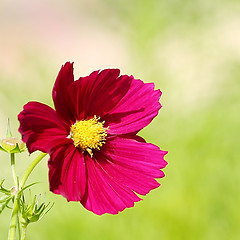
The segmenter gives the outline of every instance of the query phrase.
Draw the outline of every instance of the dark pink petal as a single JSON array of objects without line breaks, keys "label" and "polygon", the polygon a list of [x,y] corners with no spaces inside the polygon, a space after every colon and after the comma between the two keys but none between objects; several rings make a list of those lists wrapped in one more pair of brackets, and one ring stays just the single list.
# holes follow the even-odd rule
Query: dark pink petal
[{"label": "dark pink petal", "polygon": [[69,127],[61,120],[53,109],[46,105],[36,102],[30,102],[25,105],[22,112],[18,115],[18,119],[20,122],[19,132],[22,134],[22,139],[27,145],[29,152],[31,153],[37,150],[49,153],[50,149],[57,145],[65,144],[65,142],[72,141],[66,137],[69,135]]},{"label": "dark pink petal", "polygon": [[74,82],[73,69],[73,63],[67,62],[62,67],[58,75],[53,88],[52,95],[56,111],[66,122],[74,122],[74,115],[73,117],[74,110],[70,103],[70,96],[67,90],[70,85]]},{"label": "dark pink petal", "polygon": [[94,86],[94,83],[98,75],[98,71],[94,71],[96,72],[92,72],[89,76],[81,78],[73,83],[69,88],[68,94],[69,94],[70,99],[70,103],[73,107],[75,109],[74,113],[73,113],[76,120],[79,120],[86,119],[86,107],[89,102],[89,100],[92,96],[92,90]]},{"label": "dark pink petal", "polygon": [[125,76],[119,76],[120,71],[117,69],[107,69],[100,72],[96,71],[92,73],[88,76],[80,79],[76,81],[70,86],[69,91],[69,96],[71,96],[71,105],[74,106],[76,119],[84,119],[95,116],[94,115],[103,117],[109,111],[120,101],[127,92],[130,86],[133,77]]},{"label": "dark pink petal", "polygon": [[156,146],[152,144],[141,142],[131,139],[116,137],[117,138],[108,139],[108,142],[104,145],[100,151],[94,151],[94,156],[92,160],[88,154],[85,155],[86,168],[88,180],[85,199],[81,200],[82,204],[88,209],[99,215],[106,213],[116,214],[127,207],[132,207],[136,201],[141,200],[135,193],[146,195],[151,190],[158,187],[160,184],[154,179],[163,177],[164,175],[160,169],[165,167],[167,163],[163,158],[167,152],[161,150]]},{"label": "dark pink petal", "polygon": [[92,211],[96,214],[101,215],[105,213],[116,214],[120,211],[124,210],[127,207],[131,207],[135,204],[133,203],[142,200],[130,189],[118,183],[112,176],[108,175],[99,163],[103,159],[92,159],[89,155],[85,155],[86,167],[88,179],[86,193],[85,198],[82,199],[81,202],[86,209]]},{"label": "dark pink petal", "polygon": [[124,97],[120,100],[116,106],[105,116],[102,119],[106,121],[106,126],[109,125],[109,134],[124,134],[137,132],[149,124],[156,115],[161,107],[159,101],[161,94],[160,90],[154,90],[154,83],[144,83],[140,80],[133,79],[131,83],[131,87]]},{"label": "dark pink petal", "polygon": [[65,197],[69,201],[79,201],[84,199],[86,193],[85,188],[86,190],[86,179],[87,181],[86,173],[85,164],[82,152],[71,143],[60,147],[54,151],[50,154],[49,167],[49,174],[50,190],[56,194],[60,194]]}]

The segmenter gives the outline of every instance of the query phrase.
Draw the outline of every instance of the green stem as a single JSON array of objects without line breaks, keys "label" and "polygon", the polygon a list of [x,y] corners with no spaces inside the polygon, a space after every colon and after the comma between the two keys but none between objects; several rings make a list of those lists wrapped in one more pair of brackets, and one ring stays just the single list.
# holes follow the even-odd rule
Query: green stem
[{"label": "green stem", "polygon": [[[18,195],[16,195],[14,201],[14,203],[12,213],[10,225],[9,230],[9,234],[8,238],[9,240],[13,240],[15,239],[15,235],[18,221],[18,207],[19,209],[18,202]],[[14,153],[10,153],[11,160],[11,164],[12,174],[15,186],[18,188],[18,183],[16,174],[15,165],[15,155]]]},{"label": "green stem", "polygon": [[15,165],[15,154],[14,153],[10,153],[11,159],[11,164],[12,174],[15,186],[18,187],[18,183],[16,174]]},{"label": "green stem", "polygon": [[21,228],[20,221],[19,217],[17,223],[18,227],[17,225],[18,231],[18,239],[22,238],[21,237]]},{"label": "green stem", "polygon": [[26,235],[27,225],[23,224],[22,227],[22,233],[21,240],[25,240],[26,239]]},{"label": "green stem", "polygon": [[40,153],[29,166],[26,170],[20,182],[19,189],[23,188],[25,184],[26,181],[33,170],[36,166],[47,154],[48,153]]},{"label": "green stem", "polygon": [[[19,208],[18,199],[20,198],[20,194],[18,193],[15,197],[14,202],[11,219],[9,231],[8,240],[15,240],[15,237],[18,219],[18,214]],[[29,166],[25,172],[20,182],[19,189],[22,189],[24,186],[26,181],[33,170],[36,166],[47,154],[45,153],[40,153],[38,157],[37,156]],[[14,154],[11,154],[11,160],[12,172],[15,184],[17,183],[17,179],[15,169],[15,161]],[[24,225],[21,239],[24,240],[26,236],[26,228]]]},{"label": "green stem", "polygon": [[16,196],[14,200],[14,203],[12,213],[10,225],[9,231],[8,240],[15,240],[15,235],[17,226],[18,216],[18,207],[19,209],[18,202],[18,198],[20,197]]}]

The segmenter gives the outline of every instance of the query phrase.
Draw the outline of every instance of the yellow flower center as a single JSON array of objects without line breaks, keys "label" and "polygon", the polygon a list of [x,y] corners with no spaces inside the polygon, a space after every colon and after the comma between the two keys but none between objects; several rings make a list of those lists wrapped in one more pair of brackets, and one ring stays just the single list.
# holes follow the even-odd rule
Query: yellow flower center
[{"label": "yellow flower center", "polygon": [[78,121],[74,124],[71,127],[70,139],[71,138],[72,138],[74,142],[75,147],[79,147],[82,151],[86,151],[90,154],[91,158],[93,155],[92,150],[95,149],[100,150],[100,146],[101,148],[105,142],[107,134],[106,131],[108,128],[103,128],[104,122],[99,122],[99,117],[98,119],[95,115],[94,118],[88,120],[84,120]]}]

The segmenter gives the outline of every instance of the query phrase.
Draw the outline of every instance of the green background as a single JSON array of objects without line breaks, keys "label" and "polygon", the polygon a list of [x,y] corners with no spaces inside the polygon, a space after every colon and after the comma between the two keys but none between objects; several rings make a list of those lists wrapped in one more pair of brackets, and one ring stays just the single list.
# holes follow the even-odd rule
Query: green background
[{"label": "green background", "polygon": [[[46,192],[47,200],[55,202],[55,206],[39,223],[31,224],[28,229],[28,239],[37,240],[44,239],[73,240],[77,239],[134,240],[157,239],[168,240],[189,239],[220,240],[240,238],[240,193],[239,189],[240,179],[239,145],[240,127],[239,121],[240,93],[240,2],[232,0],[188,0],[184,1],[176,0],[163,1],[159,0],[107,0],[63,1],[52,0],[34,1],[0,0],[0,136],[4,138],[7,118],[11,118],[12,132],[20,137],[17,131],[19,125],[16,116],[21,111],[24,104],[31,100],[39,101],[52,106],[51,91],[57,74],[62,64],[67,61],[75,61],[75,78],[87,75],[94,70],[112,67],[120,68],[122,74],[129,74],[148,82],[153,82],[163,93],[160,101],[163,107],[153,122],[140,133],[146,140],[169,152],[166,157],[168,164],[165,170],[166,178],[160,179],[161,187],[151,192],[132,208],[128,209],[117,215],[108,215],[98,216],[84,209],[79,203],[67,202],[63,197],[48,192],[47,159],[43,160],[28,181],[41,181],[31,190],[36,194]],[[6,154],[0,152],[0,178],[6,178],[6,187],[12,187],[10,163]],[[0,217],[0,240],[6,239],[10,217],[10,210],[5,210]],[[17,156],[17,171],[20,176],[37,153],[30,157],[25,153]]]}]

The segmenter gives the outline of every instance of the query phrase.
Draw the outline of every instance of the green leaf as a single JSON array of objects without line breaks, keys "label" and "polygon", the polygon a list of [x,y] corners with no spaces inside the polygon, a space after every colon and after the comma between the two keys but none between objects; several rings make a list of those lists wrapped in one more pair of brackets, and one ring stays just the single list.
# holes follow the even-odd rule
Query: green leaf
[{"label": "green leaf", "polygon": [[11,195],[11,190],[9,190],[5,188],[2,186],[5,180],[6,179],[3,179],[0,184],[0,192],[4,193],[6,195]]},{"label": "green leaf", "polygon": [[27,225],[32,222],[36,222],[40,220],[45,214],[49,212],[52,207],[53,207],[54,203],[50,204],[50,202],[46,204],[45,203],[45,199],[41,204],[40,201],[41,195],[38,196],[38,197],[35,195],[32,200],[31,195],[31,191],[30,193],[30,198],[29,203],[28,205],[25,201],[24,195],[21,196],[23,197],[19,200],[19,204],[21,216],[21,220],[22,224]]},{"label": "green leaf", "polygon": [[26,186],[19,191],[19,194],[22,194],[23,191],[32,186],[41,182],[35,182],[33,183],[32,183]]},{"label": "green leaf", "polygon": [[14,197],[12,196],[5,196],[1,198],[0,201],[0,215],[6,207],[9,208],[8,205],[9,201]]}]

